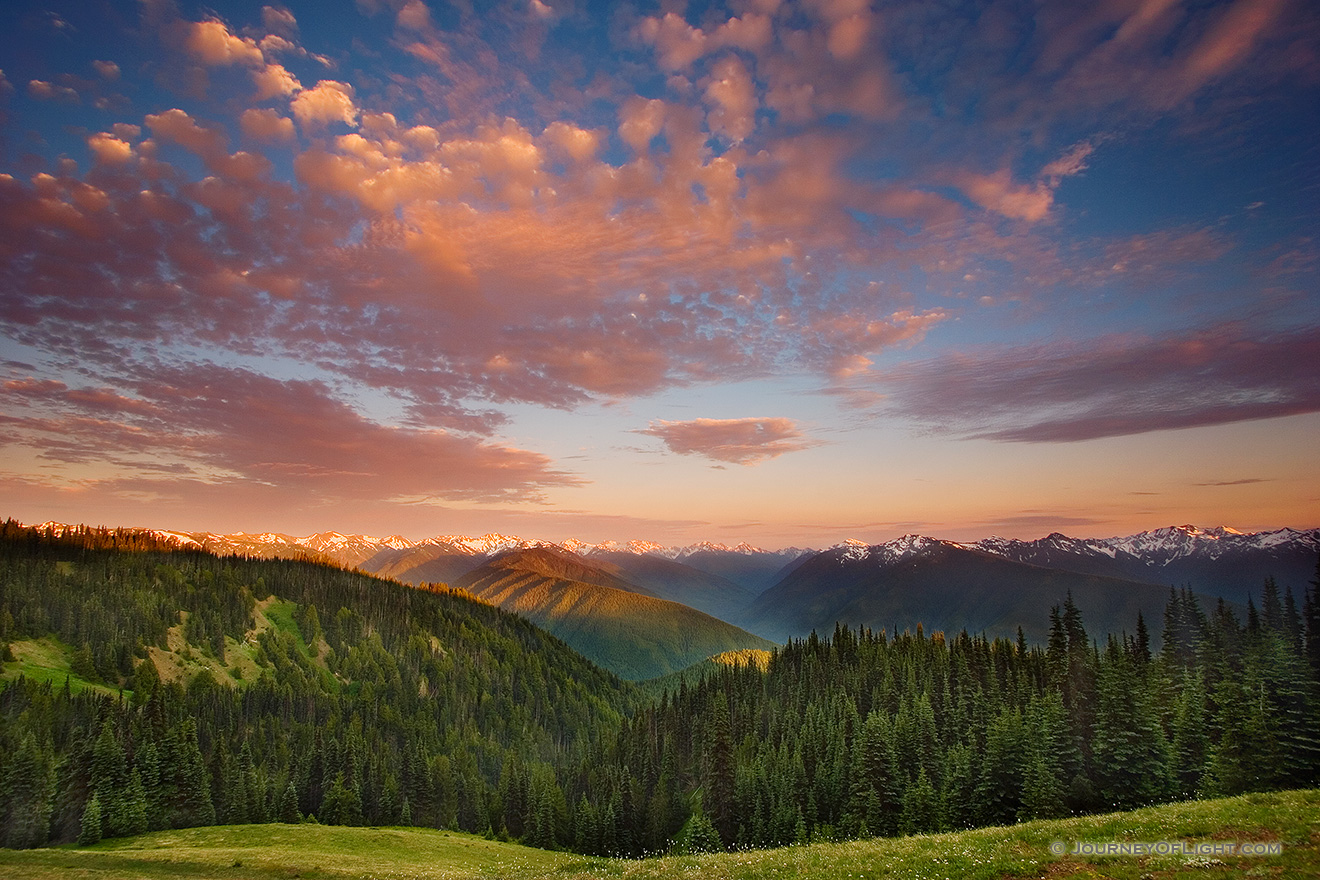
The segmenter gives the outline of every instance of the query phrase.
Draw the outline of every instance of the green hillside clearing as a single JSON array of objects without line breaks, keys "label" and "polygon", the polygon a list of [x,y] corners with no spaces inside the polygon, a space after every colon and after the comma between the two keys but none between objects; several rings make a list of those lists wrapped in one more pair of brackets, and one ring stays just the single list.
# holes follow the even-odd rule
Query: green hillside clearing
[{"label": "green hillside clearing", "polygon": [[117,693],[117,689],[113,689],[103,684],[91,681],[73,672],[74,650],[54,636],[47,636],[43,638],[13,641],[10,645],[14,660],[0,665],[0,681],[13,681],[21,676],[33,681],[48,683],[57,688],[62,688],[67,680],[71,692],[76,694],[89,689],[109,694]]},{"label": "green hillside clearing", "polygon": [[[1306,790],[1172,804],[1129,812],[952,833],[634,861],[591,858],[537,850],[456,833],[419,829],[270,825],[217,827],[155,833],[81,849],[69,846],[19,852],[0,849],[0,873],[13,880],[49,880],[72,877],[118,880],[173,877],[262,878],[495,878],[579,880],[697,878],[708,880],[805,877],[838,880],[870,878],[957,878],[961,880],[1002,880],[1043,877],[1100,878],[1312,878],[1320,875],[1320,791]],[[1179,841],[1198,844],[1236,842],[1280,845],[1279,855],[1053,856],[1049,848],[1055,841],[1101,843]]]}]

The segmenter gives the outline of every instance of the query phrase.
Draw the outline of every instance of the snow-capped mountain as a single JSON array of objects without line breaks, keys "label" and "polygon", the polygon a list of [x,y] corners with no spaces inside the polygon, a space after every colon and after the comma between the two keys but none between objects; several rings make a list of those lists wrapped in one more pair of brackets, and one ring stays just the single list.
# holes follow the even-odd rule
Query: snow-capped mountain
[{"label": "snow-capped mountain", "polygon": [[[990,537],[976,542],[957,544],[928,536],[910,535],[876,544],[849,539],[822,551],[840,565],[869,560],[880,566],[918,557],[944,547],[960,547],[1039,567],[1169,586],[1189,586],[1199,592],[1241,601],[1247,591],[1257,590],[1266,577],[1275,577],[1281,587],[1300,593],[1315,574],[1320,545],[1320,529],[1302,530],[1287,528],[1250,534],[1223,526],[1211,528],[1181,525],[1112,538],[1074,538],[1057,532],[1035,540]],[[412,579],[445,580],[503,552],[541,547],[559,549],[586,558],[626,554],[663,559],[729,580],[756,594],[768,588],[819,552],[795,547],[771,551],[744,543],[734,545],[705,541],[683,546],[667,546],[648,541],[552,542],[494,533],[477,536],[441,535],[416,541],[397,535],[382,537],[325,531],[302,537],[278,533],[216,533],[142,529],[179,547],[205,549],[214,553],[286,558],[309,557],[399,577],[426,564]],[[61,530],[70,526],[51,522],[40,527]]]},{"label": "snow-capped mountain", "polygon": [[990,538],[964,546],[1033,565],[1181,587],[1186,585],[1197,591],[1239,600],[1248,591],[1257,591],[1266,577],[1274,577],[1282,587],[1291,587],[1299,593],[1315,573],[1320,546],[1320,529],[1298,530],[1289,528],[1249,534],[1226,527],[1205,528],[1183,525],[1112,538],[1073,538],[1057,533],[1032,541]]},{"label": "snow-capped mountain", "polygon": [[941,546],[963,546],[955,543],[918,535],[906,535],[899,538],[873,545],[850,538],[827,551],[840,564],[869,561],[882,565],[921,555]]}]

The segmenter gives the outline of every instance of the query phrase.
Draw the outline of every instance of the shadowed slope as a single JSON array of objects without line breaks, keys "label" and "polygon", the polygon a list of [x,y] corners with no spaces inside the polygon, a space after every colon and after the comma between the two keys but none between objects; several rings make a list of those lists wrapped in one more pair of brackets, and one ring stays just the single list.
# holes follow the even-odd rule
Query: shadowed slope
[{"label": "shadowed slope", "polygon": [[866,549],[852,548],[827,551],[804,563],[756,600],[747,618],[749,625],[768,635],[786,638],[833,630],[836,622],[885,630],[925,627],[925,631],[968,632],[1013,637],[1020,625],[1030,641],[1044,642],[1048,636],[1050,607],[1062,604],[1070,590],[1091,629],[1100,634],[1131,628],[1140,610],[1149,624],[1159,620],[1168,597],[1167,589],[1147,584],[1032,566],[934,539],[917,539],[913,547],[894,552],[886,545]]}]

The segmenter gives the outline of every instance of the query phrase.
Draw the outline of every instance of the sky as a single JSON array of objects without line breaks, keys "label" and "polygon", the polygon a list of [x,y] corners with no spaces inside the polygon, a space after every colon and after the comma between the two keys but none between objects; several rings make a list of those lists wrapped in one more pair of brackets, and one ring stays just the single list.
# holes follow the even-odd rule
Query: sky
[{"label": "sky", "polygon": [[0,517],[189,530],[426,536],[499,532],[532,538],[818,546],[916,533],[953,538],[1121,535],[1181,523],[1254,530],[1320,526],[1320,7],[1306,0],[1028,2],[1024,0],[731,0],[728,4],[335,0],[278,4],[6,0],[0,25]]}]

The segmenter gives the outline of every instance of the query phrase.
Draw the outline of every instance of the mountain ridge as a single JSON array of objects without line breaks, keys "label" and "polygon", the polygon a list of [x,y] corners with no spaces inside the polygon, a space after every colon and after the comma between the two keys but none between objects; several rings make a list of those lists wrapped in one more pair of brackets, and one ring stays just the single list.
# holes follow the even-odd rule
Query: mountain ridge
[{"label": "mountain ridge", "polygon": [[[473,555],[490,555],[509,550],[539,547],[557,548],[583,556],[604,553],[627,553],[658,556],[679,562],[702,553],[722,553],[784,557],[785,561],[838,548],[888,548],[900,550],[916,541],[937,541],[1004,556],[1018,553],[1025,547],[1065,546],[1113,558],[1119,553],[1156,559],[1161,564],[1191,555],[1204,554],[1213,557],[1233,550],[1274,548],[1301,543],[1320,551],[1320,527],[1303,529],[1289,527],[1253,532],[1240,531],[1229,526],[1201,527],[1185,524],[1106,538],[1078,538],[1055,532],[1034,540],[991,536],[975,541],[955,541],[927,535],[909,534],[876,543],[850,538],[822,548],[792,546],[772,550],[741,542],[733,546],[704,540],[686,545],[666,545],[644,540],[588,542],[573,538],[558,542],[497,533],[474,535],[443,534],[416,540],[396,534],[380,537],[327,530],[300,537],[277,532],[250,532],[221,533],[134,527],[130,531],[142,531],[187,546],[214,548],[277,548],[300,549],[333,557],[347,553],[356,556],[361,548],[404,550],[423,547],[439,547]],[[61,531],[75,526],[49,520],[31,527]]]}]

